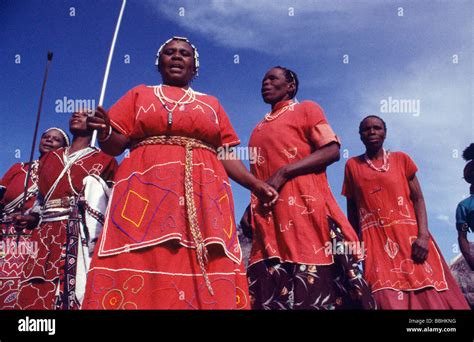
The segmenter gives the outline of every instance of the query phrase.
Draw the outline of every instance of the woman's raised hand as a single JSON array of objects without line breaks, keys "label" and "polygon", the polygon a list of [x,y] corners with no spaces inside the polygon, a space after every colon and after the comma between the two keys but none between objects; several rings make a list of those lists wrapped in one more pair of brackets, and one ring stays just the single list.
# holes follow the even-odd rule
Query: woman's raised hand
[{"label": "woman's raised hand", "polygon": [[110,132],[111,128],[110,124],[110,120],[108,112],[102,106],[98,106],[94,112],[93,110],[93,114],[88,116],[87,121],[87,128],[90,130],[98,130],[98,137],[99,141],[106,139]]}]

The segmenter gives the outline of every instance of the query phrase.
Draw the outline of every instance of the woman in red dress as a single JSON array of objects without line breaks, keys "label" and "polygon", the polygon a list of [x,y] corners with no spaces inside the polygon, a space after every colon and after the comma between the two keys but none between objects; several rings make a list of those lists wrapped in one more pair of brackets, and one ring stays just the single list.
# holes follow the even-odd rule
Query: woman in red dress
[{"label": "woman in red dress", "polygon": [[[6,173],[0,181],[0,189],[2,196],[0,204],[2,220],[0,226],[0,309],[13,309],[15,304],[19,287],[20,273],[27,255],[31,250],[32,244],[30,238],[32,234],[21,234],[19,237],[13,223],[13,218],[20,213],[21,210],[27,210],[31,208],[36,198],[38,188],[37,184],[39,160],[35,160],[32,165],[28,186],[28,190],[25,203],[23,205],[23,199],[26,177],[28,170],[28,163],[18,163],[13,165]],[[50,151],[55,150],[61,147],[69,146],[69,139],[64,131],[55,127],[46,130],[41,136],[39,147],[40,158]]]},{"label": "woman in red dress", "polygon": [[164,84],[156,86],[139,85],[128,92],[107,112],[99,107],[96,116],[89,119],[90,127],[100,129],[102,136],[99,141],[104,150],[113,155],[121,154],[128,146],[132,151],[119,167],[101,238],[92,261],[87,283],[86,296],[83,308],[90,309],[240,309],[249,307],[248,291],[240,247],[237,237],[231,188],[227,175],[269,202],[277,196],[277,192],[251,175],[241,161],[230,158],[217,159],[218,151],[228,151],[240,142],[223,108],[215,97],[192,90],[188,85],[197,74],[199,65],[197,49],[185,38],[174,37],[161,46],[157,54],[157,64]]},{"label": "woman in red dress", "polygon": [[359,129],[360,137],[367,150],[363,155],[349,159],[346,165],[344,185],[342,193],[347,199],[348,215],[351,223],[361,235],[367,252],[364,267],[364,273],[379,307],[383,309],[470,309],[428,229],[427,216],[423,195],[416,175],[417,167],[410,157],[402,152],[389,152],[382,147],[386,137],[386,126],[384,121],[376,116],[367,116],[361,123]]},{"label": "woman in red dress", "polygon": [[86,122],[87,112],[75,112],[71,117],[69,124],[73,138],[71,146],[47,153],[40,161],[38,185],[39,189],[38,199],[29,214],[17,217],[17,227],[22,228],[28,228],[38,227],[33,230],[31,239],[38,247],[36,253],[28,256],[21,273],[21,286],[18,296],[17,309],[79,309],[83,293],[79,295],[76,290],[80,288],[79,270],[83,257],[81,253],[84,245],[88,243],[81,233],[79,223],[83,216],[79,207],[79,199],[84,187],[83,181],[86,176],[93,175],[99,176],[106,181],[112,180],[117,164],[114,158],[102,152],[98,148],[89,147],[92,131],[88,131]]},{"label": "woman in red dress", "polygon": [[262,95],[264,102],[271,105],[271,110],[253,131],[249,143],[250,148],[258,150],[257,162],[251,165],[251,171],[257,178],[265,181],[279,191],[279,199],[273,208],[264,207],[260,200],[252,195],[250,207],[242,221],[244,225],[248,222],[253,230],[253,240],[248,271],[248,277],[253,309],[329,309],[362,307],[370,309],[375,308],[375,304],[357,266],[357,262],[361,260],[363,252],[360,248],[357,236],[339,207],[329,188],[325,169],[339,159],[340,141],[329,125],[320,106],[310,100],[299,103],[294,100],[298,87],[298,77],[290,70],[279,66],[268,70],[262,81]]}]

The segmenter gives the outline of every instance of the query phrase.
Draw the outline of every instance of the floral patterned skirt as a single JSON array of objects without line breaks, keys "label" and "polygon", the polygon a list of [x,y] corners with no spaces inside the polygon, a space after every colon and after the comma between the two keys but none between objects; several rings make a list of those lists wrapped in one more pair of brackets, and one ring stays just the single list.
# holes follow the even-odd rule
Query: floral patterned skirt
[{"label": "floral patterned skirt", "polygon": [[[353,255],[341,253],[335,253],[334,258],[335,262],[330,265],[309,265],[286,262],[282,262],[277,258],[263,260],[250,266],[247,272],[249,283],[250,300],[253,309],[319,309],[323,310],[340,309],[376,309],[376,303],[367,284],[362,275]],[[336,248],[344,244],[344,237],[334,221],[329,218],[329,225],[331,232],[331,236],[336,244]]]}]

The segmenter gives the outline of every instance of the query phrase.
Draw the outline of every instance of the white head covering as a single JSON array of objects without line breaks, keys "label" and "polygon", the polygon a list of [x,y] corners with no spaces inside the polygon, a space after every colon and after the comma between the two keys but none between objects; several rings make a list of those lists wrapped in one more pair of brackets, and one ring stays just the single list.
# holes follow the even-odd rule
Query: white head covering
[{"label": "white head covering", "polygon": [[59,132],[63,137],[65,141],[66,145],[66,146],[70,146],[70,141],[68,136],[65,131],[60,128],[55,127],[51,127],[44,131],[43,135],[50,131],[55,130],[59,131]]},{"label": "white head covering", "polygon": [[199,63],[199,54],[197,48],[185,37],[173,36],[173,37],[165,41],[160,47],[157,52],[156,57],[155,65],[159,67],[159,61],[160,55],[165,45],[169,43],[174,40],[178,40],[187,42],[192,48],[194,53],[195,71],[195,77],[199,76],[198,75]]}]

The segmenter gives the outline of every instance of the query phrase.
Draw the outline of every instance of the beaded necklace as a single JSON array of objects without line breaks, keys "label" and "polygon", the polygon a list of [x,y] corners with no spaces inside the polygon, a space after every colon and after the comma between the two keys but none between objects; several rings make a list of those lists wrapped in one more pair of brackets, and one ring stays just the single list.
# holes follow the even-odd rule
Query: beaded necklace
[{"label": "beaded necklace", "polygon": [[369,167],[376,171],[381,172],[387,172],[389,169],[390,165],[389,163],[389,159],[390,151],[386,151],[383,147],[383,165],[380,167],[376,167],[368,157],[366,152],[364,155],[364,158]]},{"label": "beaded necklace", "polygon": [[269,121],[268,122],[272,121],[276,119],[284,113],[291,107],[291,110],[296,103],[293,102],[283,107],[274,114],[272,114],[272,112],[265,114],[265,121]]},{"label": "beaded necklace", "polygon": [[[176,106],[181,105],[188,104],[194,102],[196,98],[195,93],[190,87],[187,89],[182,89],[184,93],[182,97],[177,101],[167,97],[164,93],[161,85],[154,87],[154,93],[164,108],[168,113],[168,125],[171,126],[173,119],[173,111],[178,107]],[[168,109],[167,102],[175,105],[171,108]],[[188,98],[184,100],[187,96]]]}]

